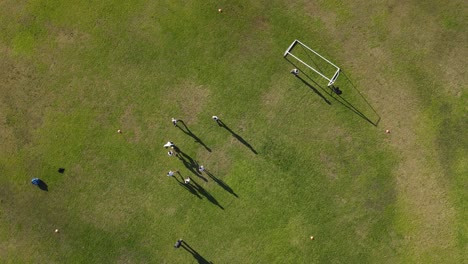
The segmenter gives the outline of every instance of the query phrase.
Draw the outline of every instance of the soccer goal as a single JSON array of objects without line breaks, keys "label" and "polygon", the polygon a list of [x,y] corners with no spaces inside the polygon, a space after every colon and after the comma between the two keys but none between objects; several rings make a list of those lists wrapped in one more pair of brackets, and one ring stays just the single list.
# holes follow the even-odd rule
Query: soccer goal
[{"label": "soccer goal", "polygon": [[[332,86],[338,78],[340,72],[340,68],[315,51],[304,44],[298,40],[294,40],[285,52],[283,57],[286,58],[289,56],[295,59],[328,81],[328,86]],[[308,60],[307,64],[304,60]],[[302,59],[298,57],[304,58]]]}]

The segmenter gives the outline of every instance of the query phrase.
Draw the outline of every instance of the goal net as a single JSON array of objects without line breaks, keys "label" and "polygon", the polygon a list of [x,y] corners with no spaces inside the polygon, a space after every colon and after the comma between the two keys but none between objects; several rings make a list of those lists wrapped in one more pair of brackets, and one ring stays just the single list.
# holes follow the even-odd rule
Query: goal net
[{"label": "goal net", "polygon": [[340,72],[340,68],[315,51],[304,44],[298,40],[294,40],[285,52],[284,54],[284,58],[292,57],[293,58],[304,65],[315,73],[322,77],[328,81],[328,86],[332,86],[335,82],[338,77]]}]

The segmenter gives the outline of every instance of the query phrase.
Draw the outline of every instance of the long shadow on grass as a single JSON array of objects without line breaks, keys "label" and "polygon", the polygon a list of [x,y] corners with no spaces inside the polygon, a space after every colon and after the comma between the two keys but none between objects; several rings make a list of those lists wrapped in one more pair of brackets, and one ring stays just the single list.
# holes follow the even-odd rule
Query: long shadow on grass
[{"label": "long shadow on grass", "polygon": [[[299,74],[305,76],[309,80],[314,83],[316,87],[318,87],[338,102],[371,124],[377,126],[380,121],[380,117],[375,110],[364,97],[354,85],[343,71],[339,72],[345,76],[347,87],[351,85],[354,89],[367,105],[376,115],[376,120],[372,120],[342,96],[338,95],[332,91],[330,87],[325,88],[316,82],[313,78],[306,74],[303,68],[300,67],[286,57],[284,58],[296,68],[300,70]],[[299,78],[304,82],[308,84],[303,78]]]},{"label": "long shadow on grass", "polygon": [[232,194],[233,195],[238,198],[238,195],[233,191],[234,190],[222,180],[213,175],[212,173],[205,169],[206,174],[214,181],[225,190]]},{"label": "long shadow on grass", "polygon": [[211,264],[213,263],[207,260],[202,256],[187,243],[188,242],[183,241],[181,245],[181,247],[185,249],[188,252],[197,260],[199,264]]},{"label": "long shadow on grass", "polygon": [[[375,109],[367,100],[357,88],[351,80],[344,71],[340,71],[341,75],[344,76],[347,82],[346,84],[350,84],[346,86],[351,86],[357,93],[362,99],[365,103],[372,111],[376,116],[377,118],[375,122],[374,123],[370,122],[373,124],[376,126],[377,126],[381,119],[380,115],[379,115]],[[348,104],[350,104],[349,102],[345,100]],[[343,99],[344,101],[344,98]]]},{"label": "long shadow on grass", "polygon": [[181,175],[179,171],[178,174],[182,179],[183,180],[178,180],[180,179],[176,176],[174,176],[174,177],[180,186],[184,188],[192,194],[196,196],[200,199],[202,199],[202,198],[198,193],[196,189],[190,184],[186,184],[184,183],[184,179],[182,175]]},{"label": "long shadow on grass", "polygon": [[318,95],[328,104],[331,105],[331,102],[324,97],[316,88],[302,78],[298,75],[297,78],[299,79],[305,84],[309,87]]},{"label": "long shadow on grass", "polygon": [[233,136],[239,141],[251,150],[254,154],[258,154],[256,150],[244,139],[239,135],[236,133],[226,125],[223,121],[219,120],[217,121],[218,125],[224,128],[229,131],[232,135]]},{"label": "long shadow on grass", "polygon": [[193,184],[193,188],[197,190],[198,192],[199,193],[204,196],[212,203],[220,208],[224,210],[224,209],[214,197],[207,191],[194,180],[192,179],[190,182],[190,184]]},{"label": "long shadow on grass", "polygon": [[43,180],[39,179],[37,179],[35,184],[37,187],[43,191],[49,192],[48,191],[48,186]]},{"label": "long shadow on grass", "polygon": [[[196,143],[198,143],[202,145],[207,151],[211,152],[211,149],[198,137],[191,131],[183,121],[184,120],[179,120],[176,125],[180,130],[194,139]],[[177,124],[181,123],[182,124],[184,128],[183,128]]]},{"label": "long shadow on grass", "polygon": [[204,180],[206,183],[207,179],[200,174],[198,170],[199,166],[198,162],[182,151],[180,148],[176,147],[175,149],[177,158],[182,161],[185,167],[190,170],[193,174]]}]

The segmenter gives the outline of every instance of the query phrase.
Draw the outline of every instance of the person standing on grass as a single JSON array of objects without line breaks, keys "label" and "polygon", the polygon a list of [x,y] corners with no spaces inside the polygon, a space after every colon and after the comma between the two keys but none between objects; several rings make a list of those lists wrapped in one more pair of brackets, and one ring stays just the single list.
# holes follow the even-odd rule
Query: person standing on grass
[{"label": "person standing on grass", "polygon": [[189,176],[187,179],[184,179],[184,183],[187,184],[189,184],[191,180]]},{"label": "person standing on grass", "polygon": [[221,126],[222,126],[222,122],[218,116],[212,116],[212,119],[217,122],[218,125]]},{"label": "person standing on grass", "polygon": [[202,165],[199,166],[199,171],[201,172],[205,171],[205,167]]},{"label": "person standing on grass", "polygon": [[175,173],[174,171],[170,170],[167,174],[168,177],[173,177]]},{"label": "person standing on grass", "polygon": [[183,240],[181,239],[177,240],[178,241],[174,244],[174,248],[176,248],[176,249],[180,247],[182,244]]},{"label": "person standing on grass", "polygon": [[299,70],[295,68],[296,69],[293,69],[289,72],[295,76],[298,76],[299,72]]},{"label": "person standing on grass", "polygon": [[174,118],[172,118],[172,122],[174,126],[178,126],[177,125],[178,120]]},{"label": "person standing on grass", "polygon": [[169,141],[165,144],[164,143],[164,148],[166,148],[166,149],[170,147],[174,147],[175,145],[173,142]]},{"label": "person standing on grass", "polygon": [[40,185],[41,181],[39,178],[33,178],[31,181],[32,184],[38,186]]},{"label": "person standing on grass", "polygon": [[169,155],[167,156],[171,156],[169,157],[173,156],[174,152],[171,150],[167,153]]}]

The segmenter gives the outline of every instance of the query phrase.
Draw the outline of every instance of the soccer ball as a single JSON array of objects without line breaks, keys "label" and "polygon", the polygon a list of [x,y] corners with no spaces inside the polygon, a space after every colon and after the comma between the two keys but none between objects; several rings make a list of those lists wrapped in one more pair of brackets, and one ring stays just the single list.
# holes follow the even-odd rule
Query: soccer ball
[{"label": "soccer ball", "polygon": [[221,7],[220,9],[219,7],[218,12],[221,13],[222,11]]},{"label": "soccer ball", "polygon": [[119,133],[123,133],[122,132],[120,129],[116,131]]},{"label": "soccer ball", "polygon": [[55,229],[55,233],[59,233],[59,229]]}]

